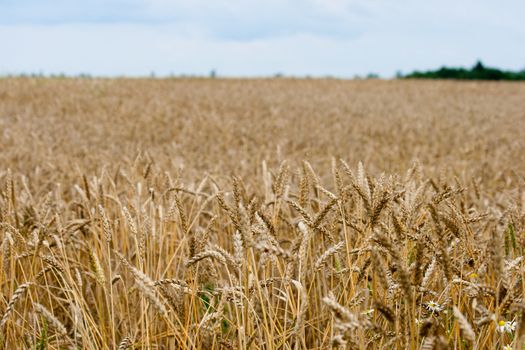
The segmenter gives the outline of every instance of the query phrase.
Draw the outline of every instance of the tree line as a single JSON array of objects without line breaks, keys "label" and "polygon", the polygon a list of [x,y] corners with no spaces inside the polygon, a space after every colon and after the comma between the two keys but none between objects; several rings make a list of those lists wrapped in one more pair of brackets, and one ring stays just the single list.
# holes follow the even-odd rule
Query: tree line
[{"label": "tree line", "polygon": [[424,71],[415,71],[406,75],[400,75],[399,78],[433,79],[447,79],[470,80],[509,80],[516,81],[525,80],[525,69],[518,71],[507,71],[485,66],[480,60],[471,69],[461,68],[442,67],[436,70]]}]

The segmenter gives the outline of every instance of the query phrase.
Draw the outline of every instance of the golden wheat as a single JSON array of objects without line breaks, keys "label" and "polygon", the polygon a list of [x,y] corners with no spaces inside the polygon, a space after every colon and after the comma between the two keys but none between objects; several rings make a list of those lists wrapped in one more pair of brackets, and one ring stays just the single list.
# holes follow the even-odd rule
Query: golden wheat
[{"label": "golden wheat", "polygon": [[252,80],[0,79],[0,239],[2,254],[0,274],[0,348],[9,349],[197,349],[321,349],[335,347],[362,349],[501,349],[506,346],[521,350],[525,337],[524,295],[525,283],[525,180],[524,135],[525,85],[518,83],[470,83],[410,81]]}]

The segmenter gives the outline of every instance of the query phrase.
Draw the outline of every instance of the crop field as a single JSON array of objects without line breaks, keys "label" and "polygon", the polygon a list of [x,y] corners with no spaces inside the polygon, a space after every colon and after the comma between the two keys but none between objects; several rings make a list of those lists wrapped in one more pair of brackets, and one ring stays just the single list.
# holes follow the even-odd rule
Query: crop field
[{"label": "crop field", "polygon": [[6,78],[0,82],[0,349],[425,349],[523,349],[525,341],[525,83],[300,79],[58,79]]}]

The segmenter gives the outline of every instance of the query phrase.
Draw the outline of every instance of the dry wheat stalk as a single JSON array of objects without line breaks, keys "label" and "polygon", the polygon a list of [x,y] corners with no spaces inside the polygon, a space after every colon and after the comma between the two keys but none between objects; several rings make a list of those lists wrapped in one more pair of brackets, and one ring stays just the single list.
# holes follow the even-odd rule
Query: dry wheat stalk
[{"label": "dry wheat stalk", "polygon": [[67,337],[68,332],[66,328],[63,323],[56,318],[51,311],[50,311],[44,306],[38,303],[33,303],[33,308],[46,319],[61,336],[63,336]]},{"label": "dry wheat stalk", "polygon": [[5,325],[11,313],[12,313],[17,302],[32,284],[31,282],[27,282],[27,283],[20,284],[13,294],[7,305],[7,306],[0,321],[0,331],[3,331]]},{"label": "dry wheat stalk", "polygon": [[328,248],[317,260],[314,265],[314,271],[319,271],[327,262],[331,257],[335,255],[344,247],[346,241],[342,241]]},{"label": "dry wheat stalk", "polygon": [[466,318],[456,306],[453,306],[453,312],[459,326],[463,332],[466,339],[470,341],[470,342],[474,344],[476,340],[476,336],[474,331],[472,327]]},{"label": "dry wheat stalk", "polygon": [[131,272],[135,279],[136,284],[139,289],[142,293],[151,303],[162,316],[167,317],[167,311],[164,304],[158,296],[157,296],[155,288],[155,284],[153,280],[145,274],[133,266],[127,261],[123,255],[116,251],[114,252],[117,256],[123,265]]}]

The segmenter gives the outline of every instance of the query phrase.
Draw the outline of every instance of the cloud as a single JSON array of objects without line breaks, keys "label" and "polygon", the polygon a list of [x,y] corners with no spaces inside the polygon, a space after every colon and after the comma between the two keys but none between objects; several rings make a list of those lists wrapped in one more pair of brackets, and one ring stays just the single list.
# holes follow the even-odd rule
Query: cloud
[{"label": "cloud", "polygon": [[[31,0],[10,0],[0,6],[0,24],[33,24],[50,25],[80,23],[106,24],[110,23],[161,24],[169,24],[192,29],[196,33],[203,36],[226,39],[249,39],[278,36],[309,32],[321,35],[331,35],[335,36],[356,35],[359,16],[345,14],[335,11],[334,4],[328,7],[320,5],[319,1],[275,0],[258,1],[248,0],[217,0],[211,1],[195,0],[191,1],[137,0],[126,1],[118,0],[96,1],[60,0],[39,1]],[[360,6],[354,6],[357,14]],[[335,4],[338,1],[330,0]]]},{"label": "cloud", "polygon": [[205,74],[214,68],[223,75],[270,75],[278,72],[299,75],[335,75],[348,77],[373,71],[391,77],[397,69],[404,70],[434,68],[441,65],[471,65],[477,59],[483,59],[485,63],[511,69],[521,69],[525,64],[525,28],[521,23],[521,15],[525,10],[525,2],[516,0],[499,3],[478,0],[427,2],[412,0],[389,1],[385,0],[265,0],[192,0],[94,0],[90,1],[68,0],[4,0],[0,5],[0,38],[5,54],[0,62],[0,73],[19,72],[37,72],[78,74],[82,72],[105,75],[146,75],[153,71],[162,74],[176,73]]},{"label": "cloud", "polygon": [[65,24],[50,26],[0,26],[0,40],[4,43],[2,63],[4,72],[34,72],[78,74],[84,72],[100,75],[147,75],[152,71],[162,75],[173,73],[206,74],[213,68],[223,75],[244,76],[271,75],[278,72],[296,75],[336,75],[346,77],[373,71],[391,77],[397,69],[430,68],[448,62],[469,65],[481,57],[489,63],[520,69],[523,65],[523,53],[521,47],[515,45],[512,38],[500,38],[497,34],[483,33],[484,43],[475,42],[469,34],[454,34],[454,40],[434,34],[421,33],[408,36],[405,31],[372,31],[351,40],[303,33],[247,40],[218,39],[203,37],[193,37],[182,34],[178,25],[98,24]]}]

